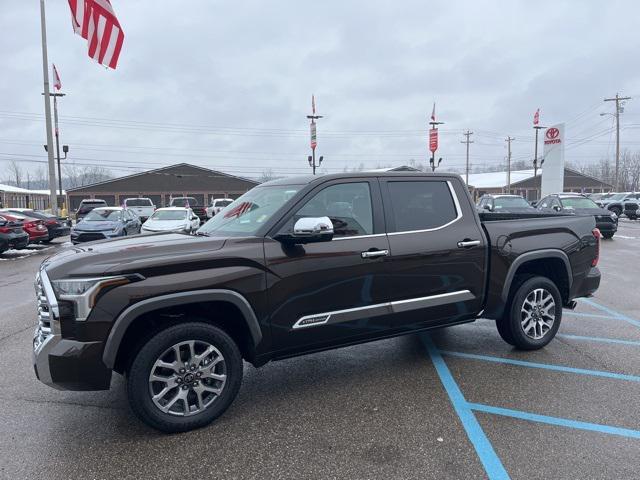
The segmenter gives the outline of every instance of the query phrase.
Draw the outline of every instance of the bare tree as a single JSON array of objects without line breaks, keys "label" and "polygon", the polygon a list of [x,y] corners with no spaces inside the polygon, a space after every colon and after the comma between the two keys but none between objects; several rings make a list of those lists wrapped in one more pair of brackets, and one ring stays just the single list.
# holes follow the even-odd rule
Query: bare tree
[{"label": "bare tree", "polygon": [[263,183],[272,180],[276,179],[281,177],[276,176],[272,168],[268,168],[264,170],[263,170],[262,174],[259,176],[258,181],[259,183]]},{"label": "bare tree", "polygon": [[18,187],[22,187],[23,170],[19,163],[13,159],[9,161],[9,166],[8,168],[10,176],[10,180]]}]

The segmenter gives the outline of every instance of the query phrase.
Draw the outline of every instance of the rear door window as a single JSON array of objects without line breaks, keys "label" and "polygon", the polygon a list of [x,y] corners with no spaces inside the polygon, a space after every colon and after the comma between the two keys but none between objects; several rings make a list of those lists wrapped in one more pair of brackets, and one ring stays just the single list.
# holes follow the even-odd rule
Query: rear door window
[{"label": "rear door window", "polygon": [[392,222],[391,231],[400,232],[435,229],[446,226],[460,216],[447,181],[391,181],[387,183],[391,202]]}]

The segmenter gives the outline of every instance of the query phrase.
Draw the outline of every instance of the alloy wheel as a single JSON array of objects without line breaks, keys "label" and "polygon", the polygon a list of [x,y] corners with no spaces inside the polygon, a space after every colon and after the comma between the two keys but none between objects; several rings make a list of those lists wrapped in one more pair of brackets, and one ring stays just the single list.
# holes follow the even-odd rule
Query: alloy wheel
[{"label": "alloy wheel", "polygon": [[222,354],[216,347],[205,341],[190,340],[178,343],[164,351],[154,363],[149,376],[149,391],[153,402],[158,409],[165,413],[178,416],[190,416],[200,413],[210,407],[221,394],[226,384],[227,376],[225,360]]},{"label": "alloy wheel", "polygon": [[526,297],[521,308],[521,326],[525,335],[533,339],[538,340],[544,337],[551,329],[555,321],[555,311],[556,305],[552,294],[544,288],[538,288],[531,291]]}]

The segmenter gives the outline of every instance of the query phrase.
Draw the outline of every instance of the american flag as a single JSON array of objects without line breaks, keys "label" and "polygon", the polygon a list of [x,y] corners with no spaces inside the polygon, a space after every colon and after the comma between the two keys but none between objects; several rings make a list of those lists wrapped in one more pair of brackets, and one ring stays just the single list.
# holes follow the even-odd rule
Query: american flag
[{"label": "american flag", "polygon": [[124,34],[109,0],[69,0],[72,16],[72,23],[75,33],[87,40],[88,48],[88,55],[100,64],[115,69],[118,61],[124,39]]}]

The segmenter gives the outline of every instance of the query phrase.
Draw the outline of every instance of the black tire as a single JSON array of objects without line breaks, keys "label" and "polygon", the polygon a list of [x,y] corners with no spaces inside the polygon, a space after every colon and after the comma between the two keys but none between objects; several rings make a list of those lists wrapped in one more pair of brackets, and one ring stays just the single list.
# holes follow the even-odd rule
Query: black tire
[{"label": "black tire", "polygon": [[[132,361],[127,372],[126,387],[130,406],[134,413],[146,424],[165,433],[183,432],[203,427],[209,424],[225,412],[237,395],[242,381],[243,373],[243,363],[239,348],[230,336],[221,329],[206,323],[191,322],[173,326],[159,332],[149,339],[139,350]],[[181,416],[163,412],[152,400],[149,381],[149,376],[156,361],[163,353],[178,343],[191,340],[206,342],[218,349],[224,359],[226,379],[221,392],[206,409],[190,416]]]},{"label": "black tire", "polygon": [[[516,277],[503,318],[497,321],[498,331],[503,340],[519,349],[526,350],[535,350],[546,346],[555,336],[559,328],[562,317],[562,299],[558,288],[550,279],[540,276],[526,275],[528,276]],[[553,313],[553,325],[539,338],[533,338],[526,333],[522,325],[522,309],[528,296],[540,288],[549,293],[553,299],[554,304]]]},{"label": "black tire", "polygon": [[608,239],[612,239],[614,235],[614,233],[612,232],[608,232],[606,233],[602,233],[603,238]]}]

